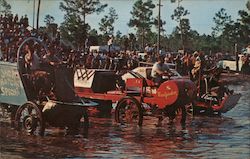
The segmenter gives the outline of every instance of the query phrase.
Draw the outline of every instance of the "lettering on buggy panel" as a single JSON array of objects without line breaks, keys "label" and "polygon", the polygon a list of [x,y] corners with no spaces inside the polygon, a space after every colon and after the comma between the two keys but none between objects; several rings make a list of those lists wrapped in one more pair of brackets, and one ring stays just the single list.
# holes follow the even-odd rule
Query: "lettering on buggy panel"
[{"label": "lettering on buggy panel", "polygon": [[18,78],[18,75],[16,70],[12,69],[7,69],[1,68],[0,71],[0,95],[3,96],[19,96],[20,94],[20,78]]},{"label": "lettering on buggy panel", "polygon": [[169,92],[158,92],[158,97],[162,97],[167,98],[173,96],[177,96],[178,95],[177,91],[171,91]]}]

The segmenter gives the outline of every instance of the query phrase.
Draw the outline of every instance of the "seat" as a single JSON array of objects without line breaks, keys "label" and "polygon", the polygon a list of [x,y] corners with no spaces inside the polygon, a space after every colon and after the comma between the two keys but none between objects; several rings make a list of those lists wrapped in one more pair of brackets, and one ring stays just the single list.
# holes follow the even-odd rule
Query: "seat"
[{"label": "seat", "polygon": [[144,81],[146,81],[142,78],[131,78],[127,79],[126,83],[126,87],[125,92],[128,94],[137,96],[141,95],[142,96],[144,94],[145,90],[145,85],[146,85]]}]

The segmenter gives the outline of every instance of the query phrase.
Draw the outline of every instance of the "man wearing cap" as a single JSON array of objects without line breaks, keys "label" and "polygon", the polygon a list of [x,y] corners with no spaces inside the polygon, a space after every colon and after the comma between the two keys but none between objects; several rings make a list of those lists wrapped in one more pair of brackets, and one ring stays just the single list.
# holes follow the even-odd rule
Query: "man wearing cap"
[{"label": "man wearing cap", "polygon": [[164,60],[165,56],[163,55],[159,55],[161,56],[158,56],[157,60],[158,58],[158,60],[153,66],[151,73],[152,79],[153,77],[153,82],[157,85],[159,86],[162,82],[164,82],[163,76],[171,76],[172,73],[169,68],[167,64],[164,64]]}]

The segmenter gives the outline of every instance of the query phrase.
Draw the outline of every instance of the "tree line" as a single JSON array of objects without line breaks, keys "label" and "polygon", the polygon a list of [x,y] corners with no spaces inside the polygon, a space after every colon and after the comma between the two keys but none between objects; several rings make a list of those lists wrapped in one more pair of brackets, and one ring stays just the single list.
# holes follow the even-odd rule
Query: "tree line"
[{"label": "tree line", "polygon": [[[78,49],[83,49],[85,45],[85,40],[88,38],[93,45],[105,45],[109,36],[112,35],[115,37],[115,43],[124,48],[128,48],[131,50],[142,50],[146,44],[157,44],[157,32],[153,31],[153,27],[160,29],[161,35],[161,48],[167,51],[188,50],[192,51],[197,50],[201,50],[206,53],[225,52],[233,53],[235,49],[235,44],[237,44],[238,50],[246,47],[250,41],[250,1],[247,2],[245,9],[238,11],[239,19],[233,21],[224,8],[222,8],[217,12],[213,18],[215,25],[212,29],[212,35],[200,34],[190,26],[190,21],[186,16],[191,13],[181,4],[182,0],[169,0],[173,3],[179,3],[171,16],[172,20],[176,21],[178,25],[174,28],[173,32],[169,35],[164,34],[164,25],[167,23],[161,19],[159,24],[157,18],[153,16],[153,10],[157,7],[152,0],[136,0],[130,13],[131,17],[128,22],[128,26],[136,29],[136,33],[130,33],[127,35],[122,35],[121,31],[114,32],[114,23],[119,17],[114,8],[110,7],[106,4],[101,3],[100,0],[63,0],[60,4],[59,8],[64,12],[64,20],[59,27],[61,36],[61,39],[71,42],[74,47]],[[102,17],[99,23],[99,34],[96,28],[91,28],[91,27],[86,20],[86,17],[94,13],[99,14],[108,8],[109,11],[109,12]],[[6,0],[0,0],[0,14],[11,14],[11,7]],[[44,20],[48,26],[50,24],[54,22],[54,17],[47,15]]]}]

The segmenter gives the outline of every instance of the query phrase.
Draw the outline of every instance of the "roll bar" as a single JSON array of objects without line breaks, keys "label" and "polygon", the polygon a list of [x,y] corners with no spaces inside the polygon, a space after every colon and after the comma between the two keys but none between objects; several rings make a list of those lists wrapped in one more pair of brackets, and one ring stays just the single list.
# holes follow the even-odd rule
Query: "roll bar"
[{"label": "roll bar", "polygon": [[24,45],[26,43],[29,41],[34,41],[38,43],[42,46],[43,46],[46,52],[47,53],[48,53],[48,49],[44,43],[39,39],[35,37],[29,37],[25,39],[20,45],[17,52],[17,67],[18,71],[20,71],[20,67],[19,63],[20,57],[20,53],[21,49]]}]

